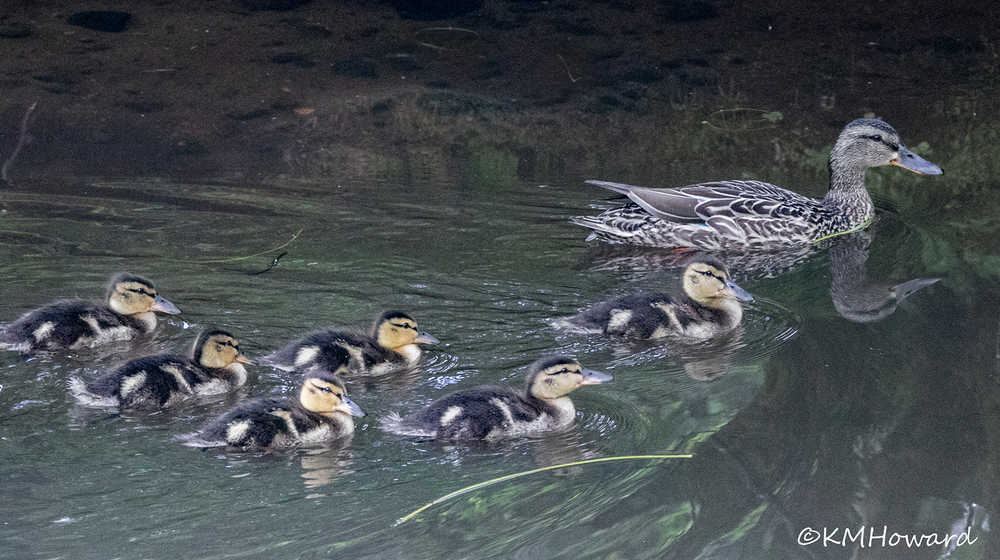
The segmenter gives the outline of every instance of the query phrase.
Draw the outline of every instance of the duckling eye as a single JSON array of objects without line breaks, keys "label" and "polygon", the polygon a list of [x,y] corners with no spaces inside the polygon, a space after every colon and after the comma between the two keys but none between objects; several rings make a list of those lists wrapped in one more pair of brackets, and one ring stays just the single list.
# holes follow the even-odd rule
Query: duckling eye
[{"label": "duckling eye", "polygon": [[218,352],[222,352],[222,345],[217,343],[216,345],[215,343],[215,350]]}]

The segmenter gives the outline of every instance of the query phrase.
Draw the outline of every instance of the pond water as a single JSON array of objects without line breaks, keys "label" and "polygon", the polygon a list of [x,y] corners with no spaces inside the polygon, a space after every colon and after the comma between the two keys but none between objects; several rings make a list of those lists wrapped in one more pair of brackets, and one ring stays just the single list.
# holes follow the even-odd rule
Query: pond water
[{"label": "pond water", "polygon": [[[567,219],[616,204],[577,176],[519,177],[498,185],[467,169],[445,180],[432,173],[343,176],[321,183],[280,181],[267,185],[178,183],[165,180],[25,181],[4,192],[0,248],[0,319],[11,320],[26,309],[59,297],[99,298],[110,274],[125,269],[154,279],[159,291],[183,310],[147,339],[102,349],[31,357],[0,354],[0,542],[9,558],[814,558],[853,558],[859,547],[797,543],[803,531],[871,526],[901,533],[970,534],[977,542],[953,549],[876,546],[861,553],[884,558],[987,558],[998,553],[994,511],[997,493],[995,415],[998,340],[996,280],[969,270],[928,270],[929,240],[917,223],[929,218],[894,210],[891,201],[881,201],[880,219],[868,232],[836,241],[790,263],[731,260],[736,281],[757,297],[734,334],[696,345],[673,341],[630,345],[554,330],[548,323],[607,297],[644,290],[677,290],[679,272],[670,253],[585,245],[586,233]],[[76,406],[65,388],[71,374],[91,379],[135,356],[186,349],[200,330],[215,325],[235,332],[249,357],[261,356],[302,332],[328,325],[367,326],[381,309],[407,310],[439,340],[416,371],[348,382],[353,399],[367,412],[352,439],[324,447],[263,454],[191,449],[175,440],[246,396],[291,394],[295,378],[257,365],[240,393],[153,413],[95,411]],[[584,366],[614,374],[613,383],[574,392],[578,421],[564,432],[489,444],[442,444],[383,432],[377,420],[390,412],[408,413],[453,390],[489,383],[521,384],[526,366],[544,353],[574,354]],[[397,526],[395,520],[446,493],[503,475],[591,458],[692,452],[693,459],[620,461],[566,467],[511,480],[455,497]],[[888,287],[927,276],[941,279],[899,301]],[[892,185],[931,188],[895,170],[878,170]],[[276,268],[258,275],[276,256],[284,253]],[[795,185],[793,175],[767,178]]]}]

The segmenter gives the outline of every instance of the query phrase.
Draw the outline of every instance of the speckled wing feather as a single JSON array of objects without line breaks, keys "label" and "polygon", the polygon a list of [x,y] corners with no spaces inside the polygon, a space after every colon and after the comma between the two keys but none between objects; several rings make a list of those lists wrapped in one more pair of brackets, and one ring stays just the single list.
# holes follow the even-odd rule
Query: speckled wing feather
[{"label": "speckled wing feather", "polygon": [[656,189],[603,181],[587,180],[588,183],[624,194],[637,205],[655,217],[677,223],[707,223],[714,215],[740,219],[757,217],[782,218],[800,216],[805,207],[822,207],[817,201],[765,182],[736,180],[722,181],[692,185],[684,187]]}]

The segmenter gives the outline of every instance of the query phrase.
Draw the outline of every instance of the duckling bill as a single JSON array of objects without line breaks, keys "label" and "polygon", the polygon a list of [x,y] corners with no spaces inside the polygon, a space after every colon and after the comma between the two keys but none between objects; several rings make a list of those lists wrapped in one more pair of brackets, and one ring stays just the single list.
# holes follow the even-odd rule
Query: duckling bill
[{"label": "duckling bill", "polygon": [[728,269],[719,259],[708,255],[700,255],[691,259],[685,267],[682,277],[683,295],[678,297],[660,293],[630,295],[597,304],[576,315],[555,323],[562,326],[620,337],[640,339],[655,339],[674,334],[695,338],[707,338],[735,328],[742,320],[743,312],[741,303],[754,300],[751,295],[732,281]]},{"label": "duckling bill", "polygon": [[330,371],[338,371],[345,365],[348,372],[375,375],[414,366],[419,360],[422,353],[420,344],[434,344],[439,341],[429,334],[419,332],[416,321],[408,314],[398,311],[390,311],[381,313],[368,333],[333,328],[314,332],[288,344],[279,350],[263,358],[262,363],[287,371],[317,366]]},{"label": "duckling bill", "polygon": [[216,447],[227,446],[233,448],[262,450],[321,443],[351,435],[355,428],[352,416],[365,416],[359,406],[349,399],[343,382],[331,372],[315,368],[304,373],[297,399],[261,398],[245,401],[206,424],[200,431],[188,438],[187,445],[199,447]]},{"label": "duckling bill", "polygon": [[570,425],[575,417],[575,407],[568,394],[581,386],[605,383],[612,380],[611,375],[583,368],[575,359],[563,356],[541,358],[529,368],[525,389],[519,390],[506,386],[482,386],[453,393],[434,402],[420,412],[404,418],[394,414],[389,416],[382,422],[383,428],[396,433],[430,437],[445,440],[488,440],[559,429]]},{"label": "duckling bill", "polygon": [[152,282],[142,277],[121,272],[110,279],[104,304],[75,300],[62,300],[54,302],[28,312],[10,324],[0,327],[0,350],[28,352],[63,349],[75,349],[96,346],[114,341],[127,340],[154,330],[158,324],[155,313],[178,314],[182,312],[174,304],[158,294]]},{"label": "duckling bill", "polygon": [[188,356],[165,354],[145,357],[133,360],[99,378],[88,383],[77,377],[70,378],[70,391],[81,404],[102,407],[143,408],[158,408],[167,407],[192,395],[208,395],[226,392],[244,385],[247,379],[247,372],[244,365],[253,363],[240,352],[238,340],[228,332],[217,330],[206,330],[198,336]]}]

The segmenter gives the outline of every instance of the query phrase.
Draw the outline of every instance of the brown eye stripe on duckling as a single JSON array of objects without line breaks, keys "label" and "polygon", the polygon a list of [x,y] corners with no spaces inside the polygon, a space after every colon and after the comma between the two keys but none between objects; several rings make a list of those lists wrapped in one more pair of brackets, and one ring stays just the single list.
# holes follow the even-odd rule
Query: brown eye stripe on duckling
[{"label": "brown eye stripe on duckling", "polygon": [[335,395],[339,397],[343,394],[337,391],[330,387],[318,385],[314,383],[310,382],[310,386],[321,391],[330,393]]},{"label": "brown eye stripe on duckling", "polygon": [[389,324],[395,327],[399,327],[400,328],[416,330],[416,326],[412,324],[408,323],[400,323],[390,322]]},{"label": "brown eye stripe on duckling", "polygon": [[566,366],[554,371],[545,371],[546,375],[556,375],[570,373],[580,373],[580,369],[572,369]]},{"label": "brown eye stripe on duckling", "polygon": [[713,273],[712,271],[708,270],[695,270],[695,272],[697,272],[703,275],[714,278],[720,281],[720,282],[724,282],[724,278],[721,277]]},{"label": "brown eye stripe on duckling", "polygon": [[152,293],[144,289],[140,288],[123,288],[123,290],[127,292],[131,292],[141,294],[150,297],[155,297],[157,293]]}]

